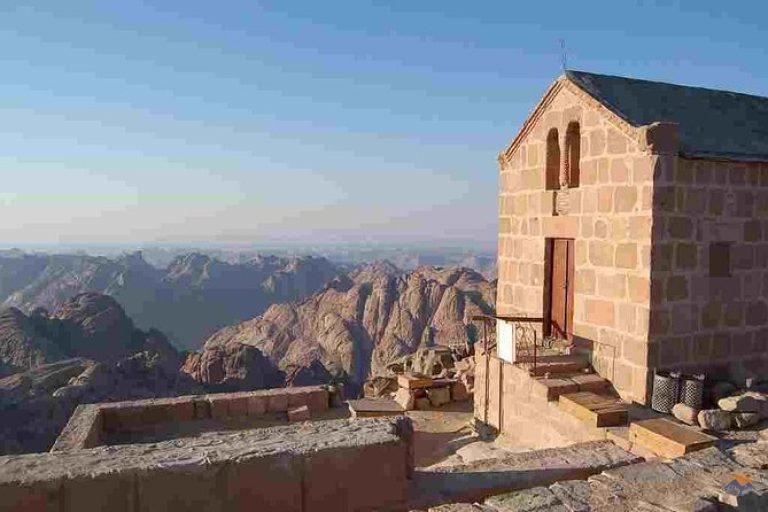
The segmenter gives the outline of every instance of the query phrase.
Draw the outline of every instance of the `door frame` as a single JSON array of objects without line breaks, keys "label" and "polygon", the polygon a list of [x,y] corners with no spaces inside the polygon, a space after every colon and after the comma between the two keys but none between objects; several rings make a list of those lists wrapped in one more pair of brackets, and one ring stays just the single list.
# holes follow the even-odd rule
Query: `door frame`
[{"label": "door frame", "polygon": [[554,237],[545,239],[545,270],[544,291],[543,332],[544,336],[552,336],[552,285],[553,267],[554,263],[553,258],[555,240],[561,240],[566,241],[567,245],[566,278],[566,301],[565,338],[569,341],[573,341],[573,315],[575,278],[575,259],[574,255],[575,240],[571,238]]}]

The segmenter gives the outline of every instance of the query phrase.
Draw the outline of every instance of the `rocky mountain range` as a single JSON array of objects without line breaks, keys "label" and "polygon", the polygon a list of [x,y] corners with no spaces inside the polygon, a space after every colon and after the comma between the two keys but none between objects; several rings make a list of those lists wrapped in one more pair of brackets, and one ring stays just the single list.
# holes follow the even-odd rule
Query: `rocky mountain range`
[{"label": "rocky mountain range", "polygon": [[206,341],[200,353],[190,355],[185,368],[188,373],[202,382],[213,383],[226,372],[205,370],[206,366],[235,368],[231,358],[250,348],[255,348],[288,374],[299,368],[318,376],[327,373],[326,378],[341,379],[358,388],[369,376],[385,373],[388,364],[418,348],[439,345],[463,346],[477,335],[470,319],[473,315],[493,313],[495,301],[495,282],[489,282],[478,272],[465,268],[424,267],[405,273],[387,262],[377,262],[338,277],[319,292],[303,300],[272,305],[260,316],[220,330]]},{"label": "rocky mountain range", "polygon": [[81,403],[174,395],[202,391],[202,386],[186,375],[178,371],[184,358],[161,332],[154,330],[144,331],[137,328],[114,299],[104,294],[84,293],[64,302],[50,315],[39,309],[28,315],[15,308],[0,310],[0,373],[0,453],[47,450],[77,405]]},{"label": "rocky mountain range", "polygon": [[156,328],[162,331],[180,348],[198,348],[203,340],[220,328],[250,318],[263,312],[270,304],[303,298],[322,288],[339,273],[338,267],[324,258],[312,257],[294,257],[256,256],[244,262],[227,262],[199,253],[189,253],[177,257],[165,268],[159,269],[146,262],[140,252],[113,258],[76,254],[29,254],[17,251],[0,252],[0,300],[3,306],[16,308],[28,314],[40,307],[48,311],[54,310],[73,296],[85,292],[98,292],[114,297],[138,326],[145,329]]},{"label": "rocky mountain range", "polygon": [[[354,394],[368,377],[386,373],[387,365],[419,348],[440,345],[463,346],[477,336],[470,316],[494,311],[495,284],[471,269],[424,267],[407,273],[386,262],[377,262],[337,276],[318,291],[304,299],[272,304],[263,314],[221,329],[209,337],[198,352],[181,353],[159,329],[139,329],[114,296],[93,292],[79,293],[68,299],[59,299],[66,289],[76,289],[75,283],[59,274],[58,286],[40,287],[38,297],[48,297],[55,306],[49,309],[27,305],[28,312],[6,305],[0,313],[0,453],[48,450],[77,404],[138,398],[338,382],[344,382]],[[181,261],[162,276],[168,281],[184,280],[187,289],[210,280],[218,264],[209,265],[209,273],[192,271],[202,267],[194,258]],[[104,283],[103,274],[89,271],[90,281]],[[280,278],[266,280],[279,289]],[[77,268],[99,269],[90,262]],[[14,300],[26,295],[15,291],[11,296]],[[2,286],[16,285],[5,279]],[[292,280],[303,274],[295,271]]]}]

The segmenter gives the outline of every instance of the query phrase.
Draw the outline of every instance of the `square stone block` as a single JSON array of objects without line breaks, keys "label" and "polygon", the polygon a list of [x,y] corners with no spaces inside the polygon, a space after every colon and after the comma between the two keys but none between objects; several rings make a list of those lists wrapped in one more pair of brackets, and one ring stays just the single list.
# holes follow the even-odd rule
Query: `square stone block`
[{"label": "square stone block", "polygon": [[226,498],[221,491],[220,484],[221,479],[220,474],[225,468],[224,464],[207,465],[197,461],[181,462],[160,468],[143,471],[137,474],[138,481],[136,486],[138,499],[138,507],[133,510],[140,512],[195,510],[204,510],[208,512],[224,512]]},{"label": "square stone block", "polygon": [[391,442],[382,444],[330,449],[308,455],[305,464],[304,484],[305,482],[304,512],[318,512],[350,510],[386,510],[405,502],[408,488],[407,469],[407,444],[400,442]]},{"label": "square stone block", "polygon": [[267,408],[267,397],[261,395],[253,394],[248,397],[247,402],[248,416],[258,416],[262,415],[266,412]]},{"label": "square stone block", "polygon": [[272,412],[284,412],[288,410],[289,404],[289,398],[288,394],[284,392],[285,391],[281,389],[279,393],[275,393],[268,395],[267,411]]},{"label": "square stone block", "polygon": [[291,454],[280,454],[271,456],[253,457],[249,459],[240,459],[237,464],[228,465],[226,476],[226,495],[227,499],[226,510],[234,512],[259,511],[271,511],[302,512],[302,459]]},{"label": "square stone block", "polygon": [[61,509],[59,501],[60,497],[58,482],[52,482],[48,488],[38,485],[33,488],[14,484],[10,485],[0,485],[0,510],[6,511],[41,512],[59,512]]},{"label": "square stone block", "polygon": [[62,495],[63,510],[68,510],[82,512],[98,512],[102,511],[117,512],[133,512],[135,508],[134,483],[133,474],[119,475],[112,473],[94,476],[88,475],[81,475],[64,480],[64,491]]},{"label": "square stone block", "polygon": [[229,402],[230,402],[229,398],[223,395],[217,396],[215,395],[211,395],[207,398],[210,405],[211,414],[211,418],[216,419],[224,419],[230,417]]},{"label": "square stone block", "polygon": [[234,394],[230,395],[229,404],[229,413],[231,417],[243,417],[248,415],[248,403],[249,397],[245,394]]}]

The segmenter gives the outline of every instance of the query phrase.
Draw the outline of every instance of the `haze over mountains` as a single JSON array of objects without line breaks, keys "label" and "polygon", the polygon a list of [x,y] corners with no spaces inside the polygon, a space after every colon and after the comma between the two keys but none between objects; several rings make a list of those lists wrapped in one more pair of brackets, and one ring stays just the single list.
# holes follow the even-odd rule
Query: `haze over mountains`
[{"label": "haze over mountains", "polygon": [[270,304],[304,297],[319,289],[338,274],[339,268],[325,258],[257,256],[241,263],[230,263],[199,253],[189,253],[175,257],[166,268],[159,269],[146,262],[141,253],[133,253],[113,258],[76,254],[30,254],[14,251],[0,254],[0,300],[4,306],[12,306],[28,313],[39,307],[52,311],[74,295],[88,291],[100,292],[114,297],[139,327],[146,328],[154,327],[162,331],[180,348],[197,348],[204,339],[219,328],[254,316],[264,311]]}]

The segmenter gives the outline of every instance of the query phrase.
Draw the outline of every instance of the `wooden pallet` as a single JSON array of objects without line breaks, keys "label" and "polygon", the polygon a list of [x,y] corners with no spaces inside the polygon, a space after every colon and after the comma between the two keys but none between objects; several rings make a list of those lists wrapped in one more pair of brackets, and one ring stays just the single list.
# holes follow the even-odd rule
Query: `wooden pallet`
[{"label": "wooden pallet", "polygon": [[593,427],[605,427],[626,425],[628,421],[628,406],[617,398],[586,391],[560,395],[558,404],[561,410],[568,413]]},{"label": "wooden pallet", "polygon": [[657,418],[634,422],[630,425],[629,434],[629,440],[633,443],[640,445],[658,455],[665,458],[674,458],[696,451],[713,446],[717,438],[703,433],[691,427],[685,426],[665,418]]}]

